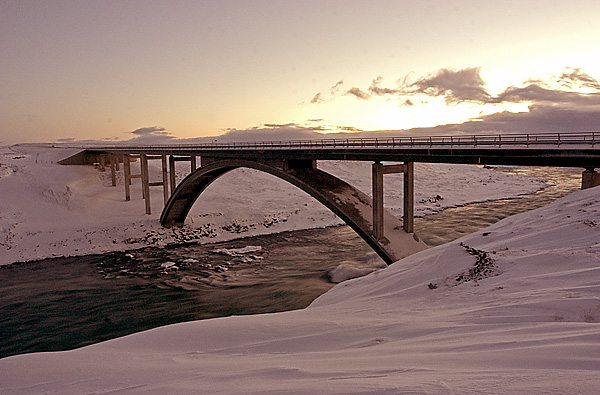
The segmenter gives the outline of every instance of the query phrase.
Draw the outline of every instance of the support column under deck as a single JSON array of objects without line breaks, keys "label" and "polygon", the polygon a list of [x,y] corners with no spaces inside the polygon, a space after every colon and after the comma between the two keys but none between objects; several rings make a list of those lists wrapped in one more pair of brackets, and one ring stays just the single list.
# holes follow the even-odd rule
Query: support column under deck
[{"label": "support column under deck", "polygon": [[404,230],[408,233],[414,233],[414,162],[406,162],[406,168],[404,172],[404,179],[403,210],[403,220]]},{"label": "support column under deck", "polygon": [[372,185],[373,207],[373,235],[378,241],[384,237],[384,213],[383,208],[384,204],[383,199],[383,165],[379,162],[377,162],[372,165]]},{"label": "support column under deck", "polygon": [[125,197],[126,201],[130,201],[131,197],[130,191],[131,179],[131,174],[130,157],[128,154],[124,154],[123,157],[124,180],[125,192]]},{"label": "support column under deck", "polygon": [[116,164],[117,160],[116,155],[112,154],[110,154],[110,160],[111,180],[111,184],[114,188],[116,185]]},{"label": "support column under deck", "polygon": [[145,154],[141,154],[141,169],[142,187],[143,195],[145,202],[145,211],[147,215],[151,214],[149,182],[148,156]]},{"label": "support column under deck", "polygon": [[164,202],[165,206],[169,198],[168,174],[167,163],[167,156],[165,155],[161,155],[162,173],[162,181],[164,200]]},{"label": "support column under deck", "polygon": [[107,155],[103,154],[99,156],[99,169],[102,173],[103,172],[105,171],[106,163],[106,156]]},{"label": "support column under deck", "polygon": [[175,163],[175,159],[173,155],[169,155],[169,169],[170,187],[172,192],[175,191],[176,185],[176,174]]},{"label": "support column under deck", "polygon": [[404,173],[403,208],[403,228],[408,233],[414,233],[414,162],[406,162],[405,164],[389,165],[384,165],[379,162],[375,162],[372,166],[373,209],[373,234],[375,238],[379,240],[385,237],[384,228],[383,174],[389,174]]}]

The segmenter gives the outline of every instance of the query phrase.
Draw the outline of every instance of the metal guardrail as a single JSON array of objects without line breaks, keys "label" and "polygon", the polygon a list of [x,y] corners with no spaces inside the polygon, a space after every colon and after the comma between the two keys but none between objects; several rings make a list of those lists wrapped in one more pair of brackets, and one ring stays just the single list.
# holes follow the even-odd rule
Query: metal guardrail
[{"label": "metal guardrail", "polygon": [[588,132],[584,133],[563,133],[529,134],[477,135],[425,136],[414,136],[379,138],[358,138],[336,139],[302,140],[219,143],[157,145],[141,145],[133,147],[120,145],[97,147],[89,147],[85,149],[100,150],[117,150],[122,151],[134,149],[192,149],[215,150],[264,149],[312,149],[379,148],[442,147],[446,146],[453,147],[475,147],[532,146],[559,147],[563,145],[584,145],[594,147],[600,143],[600,132]]}]

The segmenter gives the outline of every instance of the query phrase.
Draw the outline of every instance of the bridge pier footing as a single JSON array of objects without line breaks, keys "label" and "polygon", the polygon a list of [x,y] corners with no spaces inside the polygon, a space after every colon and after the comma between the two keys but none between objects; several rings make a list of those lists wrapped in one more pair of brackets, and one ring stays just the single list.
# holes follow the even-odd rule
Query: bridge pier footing
[{"label": "bridge pier footing", "polygon": [[600,173],[599,173],[594,169],[596,168],[586,168],[586,169],[582,174],[582,189],[593,188],[591,187],[599,186],[600,184]]}]

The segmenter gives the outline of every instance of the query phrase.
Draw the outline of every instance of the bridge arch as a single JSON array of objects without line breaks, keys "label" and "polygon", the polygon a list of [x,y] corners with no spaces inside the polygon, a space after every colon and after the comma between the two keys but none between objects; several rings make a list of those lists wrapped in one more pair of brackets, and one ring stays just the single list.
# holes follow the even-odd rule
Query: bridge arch
[{"label": "bridge arch", "polygon": [[250,168],[265,172],[288,182],[306,192],[332,211],[345,222],[388,264],[426,248],[426,245],[413,234],[409,234],[404,231],[401,222],[392,214],[386,211],[386,236],[379,239],[374,236],[372,230],[372,198],[337,177],[311,166],[303,166],[288,168],[289,166],[276,167],[272,165],[249,160],[222,159],[201,167],[190,174],[180,183],[172,194],[164,208],[160,220],[164,227],[182,226],[190,210],[197,199],[215,180],[232,170],[243,167]]}]

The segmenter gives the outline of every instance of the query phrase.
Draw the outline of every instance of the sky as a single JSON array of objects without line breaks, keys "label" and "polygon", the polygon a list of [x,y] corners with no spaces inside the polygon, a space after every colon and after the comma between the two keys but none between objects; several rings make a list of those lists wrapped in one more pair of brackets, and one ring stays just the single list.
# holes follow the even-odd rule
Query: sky
[{"label": "sky", "polygon": [[196,1],[190,0],[48,1],[0,0],[0,144],[78,140],[124,140],[143,137],[186,139],[252,131],[256,134],[279,132],[351,132],[389,130],[423,134],[503,132],[518,133],[597,130],[600,123],[600,64],[597,60],[600,38],[600,1],[401,1]]}]

